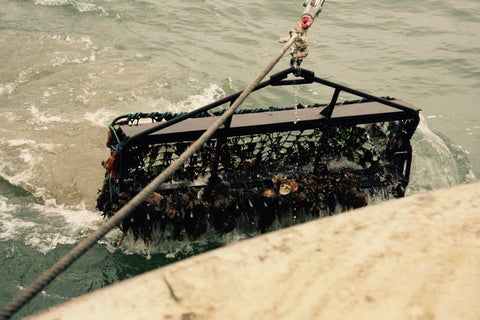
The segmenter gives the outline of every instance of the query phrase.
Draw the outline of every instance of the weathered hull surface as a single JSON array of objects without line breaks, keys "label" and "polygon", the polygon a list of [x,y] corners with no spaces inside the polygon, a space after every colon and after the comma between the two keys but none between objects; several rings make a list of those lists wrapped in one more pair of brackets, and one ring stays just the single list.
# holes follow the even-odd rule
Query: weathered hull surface
[{"label": "weathered hull surface", "polygon": [[480,182],[390,201],[270,233],[179,262],[89,294],[29,318],[33,320],[52,319],[246,319],[480,319],[479,299],[480,285]]}]

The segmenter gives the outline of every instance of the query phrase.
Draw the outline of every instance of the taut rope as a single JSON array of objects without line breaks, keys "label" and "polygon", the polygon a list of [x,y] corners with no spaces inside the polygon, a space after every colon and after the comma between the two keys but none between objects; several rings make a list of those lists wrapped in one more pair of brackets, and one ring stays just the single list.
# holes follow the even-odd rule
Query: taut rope
[{"label": "taut rope", "polygon": [[[256,78],[242,93],[225,113],[213,123],[211,127],[167,168],[160,174],[149,184],[97,230],[87,238],[82,241],[68,253],[42,274],[27,288],[23,291],[13,300],[4,307],[0,313],[0,319],[8,319],[50,283],[60,274],[94,245],[110,231],[117,226],[135,210],[149,196],[164,182],[185,162],[209,140],[215,132],[235,111],[262,80],[273,68],[287,51],[300,37],[304,37],[309,26],[305,27],[305,22],[299,21],[290,32],[290,37],[278,53]],[[292,58],[296,58],[300,59],[304,56],[300,55]],[[295,48],[299,48],[296,44]]]}]

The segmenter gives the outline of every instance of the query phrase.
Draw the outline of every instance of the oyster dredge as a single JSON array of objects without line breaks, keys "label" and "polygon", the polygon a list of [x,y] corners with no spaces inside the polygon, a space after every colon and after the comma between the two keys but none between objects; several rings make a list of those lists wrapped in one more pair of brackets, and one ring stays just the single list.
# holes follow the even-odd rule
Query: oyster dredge
[{"label": "oyster dredge", "polygon": [[[136,113],[117,117],[109,127],[107,144],[111,154],[103,165],[106,171],[104,184],[98,195],[97,208],[107,218],[111,217],[177,159],[181,162],[176,171],[155,188],[119,226],[125,236],[131,233],[135,240],[141,239],[147,243],[168,240],[196,239],[211,229],[223,235],[236,229],[246,233],[267,231],[272,225],[287,226],[299,221],[333,214],[366,205],[374,199],[385,199],[404,196],[409,177],[412,152],[410,141],[419,121],[419,109],[404,101],[392,98],[381,98],[340,85],[315,76],[314,72],[299,67],[307,52],[306,31],[321,10],[324,1],[306,1],[304,14],[292,34],[299,34],[294,41],[290,68],[271,76],[269,80],[257,84],[249,91],[257,91],[269,86],[319,85],[332,92],[331,100],[325,104],[267,107],[263,106],[253,109],[237,109],[225,118],[229,103],[232,109],[243,92],[239,92],[185,114],[159,113]],[[187,159],[180,159],[181,155],[211,127],[219,121],[224,124]],[[341,92],[356,96],[356,100],[338,102]]]},{"label": "oyster dredge", "polygon": [[[227,233],[240,226],[247,232],[256,231],[265,232],[276,221],[287,225],[301,218],[325,216],[366,205],[376,196],[385,199],[403,196],[408,183],[412,153],[410,141],[419,121],[418,109],[402,100],[372,96],[317,77],[309,70],[292,68],[276,74],[258,86],[256,90],[269,86],[319,84],[333,89],[333,95],[329,104],[300,105],[288,107],[274,107],[251,109],[239,109],[214,136],[137,208],[132,215],[121,223],[120,230],[151,243],[158,232],[164,238],[182,240],[185,236],[195,239],[213,227],[218,233]],[[117,117],[109,127],[107,144],[112,154],[104,164],[106,171],[105,181],[97,200],[97,207],[105,217],[110,217],[168,166],[219,117],[222,111],[212,112],[213,108],[233,102],[240,92],[186,114],[154,113],[138,113]],[[337,103],[338,94],[343,91],[359,96],[358,100]],[[148,118],[149,123],[141,122]]]}]

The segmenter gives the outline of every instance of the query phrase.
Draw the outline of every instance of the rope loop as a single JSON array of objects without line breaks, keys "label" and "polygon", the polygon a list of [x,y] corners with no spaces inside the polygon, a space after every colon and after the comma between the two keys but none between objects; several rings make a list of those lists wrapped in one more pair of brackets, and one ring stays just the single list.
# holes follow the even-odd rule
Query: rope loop
[{"label": "rope loop", "polygon": [[285,43],[290,39],[295,38],[295,39],[291,47],[291,51],[290,56],[291,54],[290,66],[298,70],[300,69],[300,66],[303,60],[303,58],[307,57],[308,53],[308,49],[307,34],[308,29],[304,29],[302,26],[302,22],[300,19],[289,32],[289,37],[284,37],[279,40],[280,43]]}]

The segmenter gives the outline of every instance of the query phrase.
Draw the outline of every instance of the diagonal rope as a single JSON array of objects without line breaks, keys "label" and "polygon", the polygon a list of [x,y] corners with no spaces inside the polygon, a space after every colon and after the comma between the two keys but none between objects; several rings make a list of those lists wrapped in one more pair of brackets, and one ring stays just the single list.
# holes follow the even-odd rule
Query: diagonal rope
[{"label": "diagonal rope", "polygon": [[97,230],[87,238],[82,241],[68,253],[42,274],[27,288],[23,291],[13,300],[4,307],[0,313],[0,319],[8,319],[24,305],[34,297],[74,262],[93,246],[110,231],[117,226],[135,210],[149,196],[164,182],[186,161],[206,143],[216,131],[235,111],[244,101],[254,89],[273,68],[292,45],[304,32],[298,31],[293,31],[290,35],[290,39],[284,45],[280,51],[264,69],[260,73],[257,77],[242,93],[225,113],[220,118],[216,120],[208,130],[167,168],[149,184]]}]

